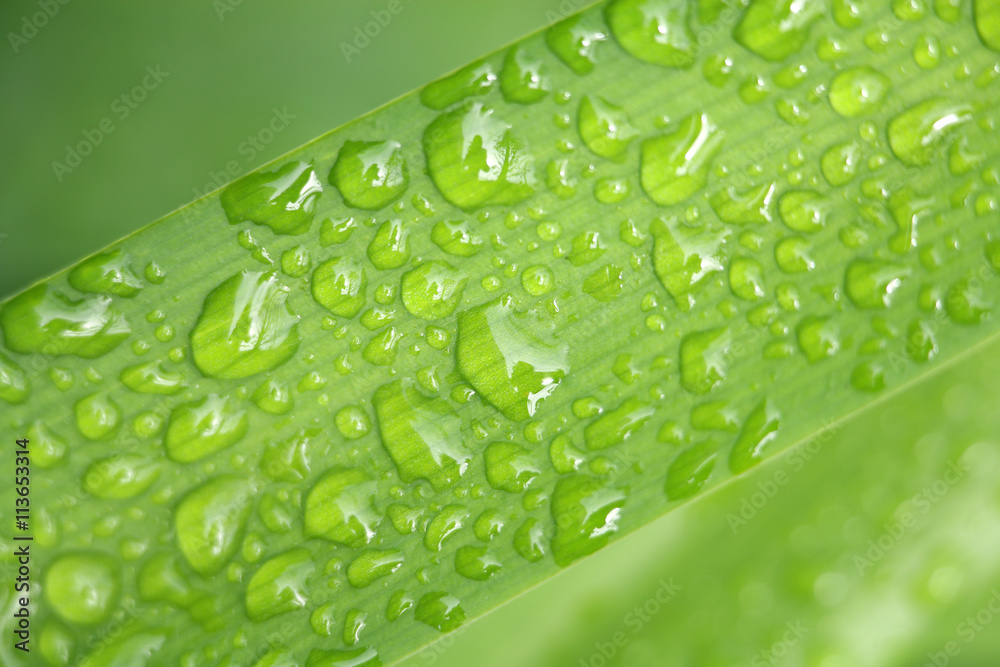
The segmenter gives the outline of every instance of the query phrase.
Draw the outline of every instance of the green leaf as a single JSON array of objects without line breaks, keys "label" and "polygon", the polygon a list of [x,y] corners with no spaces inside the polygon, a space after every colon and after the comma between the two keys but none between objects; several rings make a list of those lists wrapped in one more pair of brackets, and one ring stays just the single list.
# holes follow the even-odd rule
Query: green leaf
[{"label": "green leaf", "polygon": [[[613,541],[865,406],[995,335],[997,178],[996,63],[989,12],[964,13],[955,21],[912,8],[773,1],[705,6],[671,0],[614,0],[589,9],[321,138],[1,304],[0,394],[9,424],[32,439],[40,468],[32,482],[39,570],[54,572],[34,618],[46,662],[104,665],[130,659],[152,665],[204,659],[215,664],[391,664]],[[135,599],[144,611],[99,651],[92,641],[128,610]],[[948,62],[928,68],[927,33],[950,45]],[[891,38],[862,25],[892,25]],[[95,593],[74,608],[81,585]]]}]

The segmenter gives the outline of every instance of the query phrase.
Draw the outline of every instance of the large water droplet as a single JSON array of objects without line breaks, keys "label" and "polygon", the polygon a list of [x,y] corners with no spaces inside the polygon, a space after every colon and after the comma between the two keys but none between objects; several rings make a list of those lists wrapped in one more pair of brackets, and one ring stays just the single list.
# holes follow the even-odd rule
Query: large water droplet
[{"label": "large water droplet", "polygon": [[890,146],[893,152],[905,165],[919,167],[931,165],[937,155],[941,144],[956,128],[972,119],[970,106],[957,101],[935,98],[923,102],[905,111],[890,121],[887,132]]},{"label": "large water droplet", "polygon": [[723,228],[690,229],[673,220],[665,221],[657,219],[651,226],[651,232],[654,238],[654,271],[680,310],[687,311],[695,304],[695,295],[714,273],[724,271],[722,251],[730,232]]},{"label": "large water droplet", "polygon": [[517,317],[509,295],[460,313],[458,320],[457,358],[459,370],[468,382],[488,401],[511,420],[522,421],[534,415],[544,399],[552,394],[569,370],[567,345],[545,342],[529,330],[529,317]]},{"label": "large water droplet", "polygon": [[713,209],[720,219],[730,224],[743,225],[747,224],[762,225],[770,222],[773,218],[773,203],[775,191],[775,183],[765,183],[742,192],[732,187],[724,188],[711,196],[710,203]]},{"label": "large water droplet", "polygon": [[428,126],[424,134],[423,143],[430,175],[436,186],[450,203],[467,210],[476,209],[490,204],[513,205],[533,194],[535,181],[532,157],[522,142],[514,135],[511,125],[496,116],[494,110],[479,103],[471,103],[440,116]]},{"label": "large water droplet", "polygon": [[119,377],[123,384],[135,392],[149,394],[173,395],[183,390],[187,386],[181,373],[166,369],[161,361],[152,361],[124,368]]},{"label": "large water droplet", "polygon": [[502,563],[493,555],[489,551],[487,547],[478,545],[468,545],[460,548],[456,551],[454,563],[456,572],[461,576],[474,581],[485,581],[489,579],[502,569]]},{"label": "large water droplet", "polygon": [[88,466],[82,478],[82,487],[90,494],[102,499],[123,499],[135,497],[149,488],[158,478],[161,468],[159,462],[140,454],[118,454],[95,461]]},{"label": "large water droplet", "polygon": [[381,209],[401,197],[408,187],[409,175],[401,144],[394,141],[366,142],[357,141],[346,141],[340,151],[328,179],[340,192],[348,206],[370,210]]},{"label": "large water droplet", "polygon": [[95,255],[85,260],[72,269],[68,275],[68,281],[78,291],[90,293],[108,293],[128,298],[134,297],[143,287],[143,283],[132,267],[131,258],[120,249]]},{"label": "large water droplet", "polygon": [[714,468],[718,452],[718,444],[712,440],[707,440],[696,444],[680,453],[671,464],[668,470],[665,486],[665,491],[669,500],[674,501],[690,497],[698,493],[707,481]]},{"label": "large water droplet", "polygon": [[203,374],[210,377],[229,379],[243,378],[274,369],[291,359],[299,347],[298,317],[286,302],[290,290],[280,283],[274,273],[243,270],[224,282],[206,297],[201,314],[191,334],[192,357],[196,365]]},{"label": "large water droplet", "polygon": [[12,404],[18,404],[24,402],[31,395],[31,386],[27,376],[21,367],[16,364],[10,357],[0,352],[0,399]]},{"label": "large water droplet", "polygon": [[597,62],[596,53],[598,45],[607,39],[607,35],[601,30],[597,28],[592,28],[582,24],[581,16],[572,16],[554,25],[547,31],[545,36],[546,42],[552,52],[578,75],[584,75],[592,72]]},{"label": "large water droplet", "polygon": [[[360,647],[352,649],[311,649],[304,667],[382,667],[382,662],[375,648]],[[254,667],[297,667],[298,663],[282,663],[255,664]]]},{"label": "large water droplet", "polygon": [[364,470],[349,468],[335,468],[326,472],[309,492],[305,502],[304,519],[306,535],[320,537],[353,548],[359,548],[371,542],[382,517],[374,508],[374,499],[377,489],[377,483]]},{"label": "large water droplet", "polygon": [[443,110],[469,97],[484,95],[492,89],[498,78],[491,64],[483,61],[478,61],[467,66],[446,77],[427,85],[421,92],[421,101],[427,106],[435,110]]},{"label": "large water droplet", "polygon": [[309,551],[303,548],[295,548],[269,560],[257,570],[248,583],[245,600],[248,616],[252,621],[260,622],[281,614],[304,608],[308,601],[308,589],[307,581],[316,569]]},{"label": "large water droplet", "polygon": [[682,339],[680,347],[680,361],[681,383],[684,388],[696,394],[707,394],[726,379],[730,358],[731,336],[727,328],[721,327],[703,331],[693,332]]},{"label": "large water droplet", "polygon": [[398,219],[392,219],[382,223],[367,248],[366,253],[369,259],[378,270],[388,270],[397,268],[405,264],[410,259],[411,251],[409,237],[410,233],[408,226]]},{"label": "large water droplet", "polygon": [[428,524],[424,538],[424,544],[427,549],[434,552],[441,551],[445,540],[452,536],[463,527],[470,514],[469,510],[462,505],[452,504],[444,507]]},{"label": "large water droplet", "polygon": [[350,257],[335,257],[320,264],[312,274],[311,287],[313,296],[318,303],[335,315],[340,317],[351,318],[358,314],[366,302],[367,275],[360,262]]},{"label": "large water droplet", "polygon": [[668,134],[647,140],[642,143],[640,172],[642,187],[653,202],[663,206],[679,204],[706,186],[712,161],[722,146],[723,135],[706,113],[692,115],[679,122],[675,130]]},{"label": "large water droplet", "polygon": [[766,457],[768,445],[775,440],[780,424],[780,413],[766,398],[748,416],[730,453],[729,460],[729,467],[733,473],[738,474],[754,466]]},{"label": "large water droplet", "polygon": [[839,328],[833,320],[827,317],[807,316],[801,321],[796,330],[798,345],[811,364],[835,355],[839,352],[841,345]]},{"label": "large water droplet", "polygon": [[417,604],[415,618],[419,621],[444,633],[450,632],[460,627],[465,620],[466,616],[465,612],[457,598],[445,592],[431,592],[421,597]]},{"label": "large water droplet", "polygon": [[54,356],[73,355],[90,359],[99,357],[115,348],[129,336],[131,328],[124,315],[115,308],[109,296],[91,296],[75,301],[52,289],[48,283],[42,283],[18,295],[5,304],[0,314],[0,326],[3,330],[6,346],[12,351],[24,354],[36,352]]},{"label": "large water droplet", "polygon": [[651,406],[632,396],[616,408],[607,412],[588,423],[584,430],[584,437],[587,448],[591,450],[602,450],[621,443],[636,433],[655,412]]},{"label": "large water droplet", "polygon": [[63,553],[49,564],[44,571],[44,591],[46,600],[59,617],[71,624],[94,625],[108,618],[117,603],[121,591],[120,568],[113,558],[103,553],[92,551]]},{"label": "large water droplet", "polygon": [[178,505],[174,518],[179,549],[193,569],[203,575],[218,573],[235,554],[251,508],[250,501],[252,490],[246,480],[234,475],[223,475],[214,478],[187,494]]},{"label": "large water droplet", "polygon": [[910,274],[910,269],[904,266],[877,260],[857,259],[850,263],[846,271],[845,286],[847,295],[856,306],[867,309],[884,309],[891,305],[893,294]]},{"label": "large water droplet", "polygon": [[586,96],[581,101],[578,119],[578,129],[585,144],[595,155],[616,161],[622,161],[631,142],[639,133],[632,125],[624,109],[597,97]]},{"label": "large water droplet", "polygon": [[401,296],[403,304],[412,315],[428,320],[443,318],[452,314],[460,302],[467,280],[465,274],[442,260],[429,260],[403,275],[401,282]]},{"label": "large water droplet", "polygon": [[347,570],[347,577],[350,584],[356,588],[364,588],[381,579],[397,571],[402,565],[404,561],[403,553],[395,549],[373,549],[364,551],[353,560]]},{"label": "large water droplet", "polygon": [[308,231],[314,218],[316,203],[322,191],[322,185],[312,166],[303,162],[290,162],[272,172],[256,172],[239,179],[222,191],[220,201],[230,223],[235,224],[247,221],[270,227],[276,234],[301,234]]},{"label": "large water droplet", "polygon": [[973,11],[976,29],[981,40],[991,50],[1000,52],[1000,8],[994,0],[974,0]]},{"label": "large water droplet", "polygon": [[531,455],[530,451],[514,443],[506,442],[498,442],[488,445],[484,451],[484,457],[487,480],[493,488],[513,493],[521,493],[530,485],[532,481],[540,472]]},{"label": "large water droplet", "polygon": [[616,0],[606,7],[605,14],[613,35],[625,51],[642,61],[667,67],[688,68],[693,64],[696,53],[696,38],[690,27],[690,14],[692,3],[687,0]]},{"label": "large water droplet", "polygon": [[382,386],[375,392],[373,400],[384,446],[396,465],[401,479],[407,483],[423,477],[437,489],[443,489],[455,483],[465,471],[471,456],[465,449],[461,432],[462,422],[448,403],[441,399],[424,397],[412,380],[403,379]]},{"label": "large water droplet", "polygon": [[612,533],[617,532],[617,522],[625,502],[625,495],[617,489],[605,486],[599,479],[581,474],[572,474],[559,478],[552,496],[551,509],[556,525],[556,532],[552,542],[553,555],[557,564],[564,568],[574,561],[595,552],[606,545]]},{"label": "large water droplet", "polygon": [[528,55],[522,47],[514,46],[508,51],[500,77],[501,89],[505,99],[509,102],[523,104],[532,104],[538,102],[546,96],[551,87],[550,81],[545,72],[544,64],[539,60]]},{"label": "large water droplet", "polygon": [[747,49],[764,59],[774,62],[781,61],[799,52],[807,41],[811,25],[824,11],[824,0],[754,0],[745,13],[734,31],[734,38]]},{"label": "large water droplet", "polygon": [[122,409],[108,392],[97,392],[81,399],[74,405],[74,410],[78,429],[87,438],[93,440],[105,440],[111,438],[117,431],[120,426],[122,418]]},{"label": "large water droplet", "polygon": [[833,78],[829,95],[831,105],[837,113],[845,117],[859,117],[873,113],[879,109],[889,92],[891,84],[887,77],[871,67],[862,66],[840,72]]},{"label": "large water droplet", "polygon": [[179,405],[171,413],[164,442],[168,457],[175,462],[186,463],[196,461],[235,444],[246,434],[249,424],[248,414],[233,398],[210,394],[199,400]]},{"label": "large water droplet", "polygon": [[461,257],[471,257],[480,251],[484,246],[484,242],[481,236],[474,232],[469,223],[462,221],[438,221],[431,230],[431,240],[443,251],[449,254]]}]

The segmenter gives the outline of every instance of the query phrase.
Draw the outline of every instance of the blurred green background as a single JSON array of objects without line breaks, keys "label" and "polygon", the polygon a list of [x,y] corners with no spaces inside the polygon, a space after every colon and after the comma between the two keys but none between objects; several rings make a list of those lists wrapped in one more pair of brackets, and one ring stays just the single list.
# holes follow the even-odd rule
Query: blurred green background
[{"label": "blurred green background", "polygon": [[[788,463],[780,458],[606,550],[411,659],[407,666],[632,667],[696,665],[807,665],[819,667],[956,665],[986,667],[1000,651],[1000,617],[966,642],[958,625],[984,608],[1000,581],[995,555],[1000,551],[999,495],[996,487],[1000,349],[996,347],[903,394],[839,429],[812,462],[735,533],[726,519]],[[19,290],[222,184],[393,98],[547,24],[574,0],[506,0],[502,3],[449,0],[398,0],[402,9],[365,45],[356,32],[388,8],[389,0],[343,0],[285,3],[244,0],[158,2],[2,2],[0,171],[5,203],[0,232],[0,296]],[[976,466],[863,573],[854,559],[887,534],[894,518],[963,455]],[[655,598],[667,582],[681,587],[646,620],[634,611]],[[67,149],[82,142],[96,144],[77,166],[67,163]],[[954,641],[958,654],[941,653]]]},{"label": "blurred green background", "polygon": [[[0,82],[4,102],[0,107],[0,175],[5,199],[0,234],[0,296],[6,296],[190,202],[214,184],[232,161],[240,175],[421,85],[546,25],[553,12],[590,3],[583,0],[505,0],[501,2],[446,0],[317,0],[286,3],[257,0],[184,0],[167,2],[6,0],[0,4],[3,43],[0,47]],[[88,140],[85,131],[102,141],[68,173],[52,165],[66,162],[68,149]],[[356,34],[377,17],[386,22],[364,48],[355,47]],[[275,109],[292,117],[279,132],[268,135]],[[401,10],[386,23],[387,8],[394,1]],[[147,74],[147,66],[165,74],[158,82]],[[99,129],[106,118],[114,128],[109,134]],[[358,50],[346,55],[343,43]]]}]

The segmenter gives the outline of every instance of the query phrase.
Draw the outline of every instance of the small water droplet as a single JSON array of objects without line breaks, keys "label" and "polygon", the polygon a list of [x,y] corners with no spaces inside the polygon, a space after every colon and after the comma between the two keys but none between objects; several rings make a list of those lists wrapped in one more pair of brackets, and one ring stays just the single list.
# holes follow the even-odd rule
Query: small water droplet
[{"label": "small water droplet", "polygon": [[245,601],[248,617],[255,622],[260,622],[278,615],[304,608],[308,601],[308,580],[315,570],[309,551],[303,548],[294,548],[267,561],[252,576],[247,586]]},{"label": "small water droplet", "polygon": [[640,171],[642,186],[646,193],[657,205],[668,206],[682,202],[706,186],[712,161],[721,148],[723,135],[706,113],[692,115],[679,122],[674,132],[647,140],[642,143]]},{"label": "small water droplet", "polygon": [[215,394],[209,394],[202,399],[179,405],[171,412],[164,443],[168,458],[176,462],[187,463],[201,459],[233,445],[244,437],[249,427],[248,413],[233,399]]},{"label": "small water droplet", "polygon": [[212,479],[192,491],[181,500],[174,515],[178,547],[192,568],[203,575],[215,574],[221,570],[237,552],[240,538],[251,510],[251,498],[252,490],[247,481],[234,475],[223,475]]}]

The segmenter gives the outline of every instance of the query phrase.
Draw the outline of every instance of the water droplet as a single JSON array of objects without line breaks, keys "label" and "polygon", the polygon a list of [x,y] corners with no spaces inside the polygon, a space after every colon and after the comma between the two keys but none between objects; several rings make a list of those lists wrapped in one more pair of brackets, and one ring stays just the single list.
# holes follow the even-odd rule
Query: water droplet
[{"label": "water droplet", "polygon": [[592,72],[597,62],[596,54],[598,45],[608,38],[602,30],[581,25],[581,16],[572,16],[550,27],[545,36],[546,42],[554,54],[578,75],[584,75]]},{"label": "water droplet", "polygon": [[[306,667],[382,667],[382,663],[376,650],[372,648],[361,647],[354,649],[345,650],[337,649],[312,649],[306,662]],[[297,667],[298,663],[281,664],[256,665],[253,667]]]},{"label": "water droplet", "polygon": [[258,225],[267,225],[276,234],[298,235],[308,231],[314,218],[316,203],[322,191],[322,185],[312,166],[303,162],[290,162],[276,170],[251,173],[225,188],[220,195],[220,201],[230,223],[236,224],[248,221]]},{"label": "water droplet", "polygon": [[251,400],[263,411],[273,415],[281,415],[286,414],[295,406],[288,384],[272,378],[267,380],[257,388],[251,396]]},{"label": "water droplet", "polygon": [[551,88],[551,83],[545,72],[544,64],[539,60],[528,55],[522,47],[514,46],[507,52],[500,78],[501,90],[505,99],[509,102],[523,104],[533,104],[544,98]]},{"label": "water droplet", "polygon": [[224,282],[207,296],[197,323],[191,334],[192,358],[200,371],[208,377],[231,379],[245,378],[276,368],[290,360],[299,347],[298,317],[286,302],[290,290],[279,282],[275,274],[243,270]]},{"label": "water droplet", "polygon": [[[350,609],[346,615],[343,629],[342,638],[345,644],[349,646],[353,646],[360,640],[360,636],[367,624],[367,613],[358,609]],[[351,662],[356,664],[357,660]]]},{"label": "water droplet", "polygon": [[529,318],[516,315],[509,295],[458,314],[457,365],[460,372],[479,394],[508,418],[517,421],[523,421],[534,415],[542,401],[552,393],[569,371],[567,345],[547,343],[528,330]]},{"label": "water droplet", "polygon": [[387,603],[386,614],[386,618],[390,621],[398,620],[406,611],[413,607],[414,603],[413,597],[406,590],[397,590],[392,595]]},{"label": "water droplet", "polygon": [[108,392],[97,392],[81,399],[75,405],[74,409],[78,430],[87,438],[93,440],[105,440],[111,438],[117,431],[121,423],[122,417],[121,408]]},{"label": "water droplet", "polygon": [[370,142],[349,140],[345,142],[329,175],[329,182],[337,188],[348,206],[369,210],[378,210],[399,199],[406,191],[409,181],[409,173],[400,143],[393,141]]},{"label": "water droplet", "polygon": [[721,148],[724,135],[705,113],[692,115],[679,122],[674,132],[647,140],[642,143],[640,172],[642,186],[647,194],[657,205],[668,206],[681,203],[706,186],[712,161]]},{"label": "water droplet", "polygon": [[891,86],[889,78],[869,66],[862,66],[840,72],[833,78],[829,95],[831,105],[838,114],[852,118],[871,114],[878,110],[887,96]]},{"label": "water droplet", "polygon": [[31,394],[30,382],[22,368],[6,355],[0,352],[0,399],[12,404],[18,404],[24,402]]},{"label": "water droplet", "polygon": [[725,188],[715,193],[710,199],[711,206],[720,219],[729,224],[743,225],[747,224],[762,225],[770,222],[773,218],[773,204],[775,189],[775,183],[766,183],[741,192],[733,187]]},{"label": "water droplet", "polygon": [[5,343],[10,350],[23,354],[35,352],[56,356],[73,355],[89,359],[97,358],[114,349],[130,335],[131,328],[124,315],[115,308],[110,297],[94,295],[78,300],[72,300],[61,293],[52,290],[48,283],[42,283],[18,295],[5,304],[0,312],[0,326],[3,330]]},{"label": "water droplet", "polygon": [[415,615],[417,620],[444,633],[450,632],[461,626],[466,618],[465,612],[457,598],[444,592],[431,592],[422,596],[417,604]]},{"label": "water droplet", "polygon": [[703,331],[693,332],[682,339],[680,347],[680,366],[682,387],[695,394],[707,394],[726,379],[730,357],[731,336],[727,328],[721,327]]},{"label": "water droplet", "polygon": [[756,465],[767,456],[768,446],[775,440],[780,424],[780,414],[770,401],[765,399],[749,414],[730,453],[729,460],[730,470],[735,474],[741,473]]},{"label": "water droplet", "polygon": [[367,274],[359,261],[349,257],[335,257],[321,263],[313,273],[311,285],[312,295],[318,303],[335,315],[340,317],[351,318],[358,314],[366,302]]},{"label": "water droplet", "polygon": [[971,109],[965,104],[940,98],[935,98],[925,101],[905,111],[890,121],[887,132],[890,146],[893,152],[906,166],[921,167],[930,165],[935,159],[941,144],[955,128],[972,120]]},{"label": "water droplet", "polygon": [[727,401],[710,401],[693,406],[690,415],[690,422],[693,429],[700,430],[711,430],[736,432],[739,428],[738,418],[735,411]]},{"label": "water droplet", "polygon": [[350,440],[355,440],[368,434],[371,429],[371,422],[365,410],[359,405],[349,405],[339,409],[335,416],[335,423],[338,430],[345,439]]},{"label": "water droplet", "polygon": [[693,3],[683,0],[617,0],[606,6],[605,15],[613,35],[625,51],[641,61],[662,66],[687,69],[693,64],[697,49],[696,38],[690,27],[690,9]]},{"label": "water droplet", "polygon": [[181,373],[167,370],[161,361],[153,361],[128,367],[121,372],[120,379],[128,388],[139,393],[169,395],[173,395],[183,390],[187,386]]},{"label": "water droplet", "polygon": [[310,462],[317,453],[319,431],[315,429],[300,429],[298,433],[283,441],[269,443],[266,447],[262,456],[259,468],[270,480],[296,483],[305,479],[310,471]]},{"label": "water droplet", "polygon": [[855,178],[862,156],[859,144],[855,142],[846,142],[830,147],[821,158],[821,169],[824,177],[830,185],[837,187],[845,185]]},{"label": "water droplet", "polygon": [[[974,0],[973,11],[977,33],[984,44],[993,51],[1000,51],[1000,10],[995,3],[990,0]],[[955,13],[960,12],[956,7]]]},{"label": "water droplet", "polygon": [[327,471],[311,489],[305,501],[304,518],[305,531],[308,536],[319,537],[353,548],[359,548],[371,542],[382,517],[374,508],[374,499],[378,485],[366,472],[360,469],[338,467]]},{"label": "water droplet", "polygon": [[495,509],[486,509],[478,516],[473,524],[473,531],[477,539],[483,542],[488,542],[499,536],[505,525],[505,522],[499,511]]},{"label": "water droplet", "polygon": [[303,276],[310,271],[312,260],[305,246],[297,246],[283,252],[281,256],[281,267],[283,272],[290,277],[297,278]]},{"label": "water droplet", "polygon": [[841,347],[839,326],[828,317],[807,316],[801,321],[796,330],[797,340],[800,349],[806,356],[810,363],[815,363],[838,353]]},{"label": "water droplet", "polygon": [[307,581],[316,569],[309,551],[303,548],[296,548],[271,558],[254,573],[247,586],[245,602],[248,616],[253,622],[260,622],[278,615],[304,608],[308,601],[308,589]]},{"label": "water droplet", "polygon": [[812,243],[803,237],[794,236],[781,239],[775,245],[775,258],[778,268],[786,273],[792,274],[808,272],[815,268],[815,261],[811,258]]},{"label": "water droplet", "polygon": [[44,591],[47,602],[60,618],[72,624],[94,625],[107,619],[113,611],[120,595],[121,585],[119,576],[120,568],[112,557],[95,551],[68,552],[60,555],[46,567],[44,574]]},{"label": "water droplet", "polygon": [[502,569],[502,563],[488,551],[487,547],[476,545],[468,545],[459,548],[456,552],[454,562],[456,572],[461,576],[474,581],[485,581],[489,579]]},{"label": "water droplet", "polygon": [[796,190],[785,193],[780,199],[779,208],[782,219],[786,226],[795,231],[807,233],[814,233],[821,230],[826,224],[830,207],[830,203],[824,196],[817,192],[809,190]]},{"label": "water droplet", "polygon": [[31,445],[31,455],[33,464],[43,469],[53,468],[65,462],[67,451],[67,441],[40,420],[33,423],[27,430],[27,437]]},{"label": "water droplet", "polygon": [[655,411],[651,406],[632,396],[616,408],[607,412],[588,423],[584,430],[584,437],[587,448],[592,451],[603,450],[623,442],[638,431]]},{"label": "water droplet", "polygon": [[470,514],[469,510],[463,506],[452,504],[444,507],[430,522],[425,533],[424,544],[427,549],[434,552],[441,551],[444,541],[463,527]]},{"label": "water droplet", "polygon": [[251,498],[252,490],[246,480],[234,475],[223,475],[212,479],[187,494],[177,507],[174,515],[178,546],[188,563],[203,576],[218,573],[235,554],[239,546],[239,540],[251,510]]},{"label": "water droplet", "polygon": [[665,486],[665,491],[669,500],[673,501],[691,497],[699,492],[706,483],[714,468],[718,453],[718,444],[712,440],[705,440],[690,447],[679,454],[669,466]]},{"label": "water droplet", "polygon": [[378,270],[386,270],[398,268],[403,265],[409,260],[411,253],[408,228],[400,219],[393,219],[384,222],[377,231],[367,249],[367,257]]},{"label": "water droplet", "polygon": [[900,265],[876,260],[858,259],[851,262],[846,270],[845,287],[847,295],[857,307],[867,309],[884,309],[891,305],[893,294],[910,274],[910,268]]},{"label": "water droplet", "polygon": [[78,291],[88,293],[108,293],[127,298],[133,297],[143,289],[143,283],[132,267],[131,258],[119,249],[91,256],[73,268],[68,275],[68,282]]},{"label": "water droplet", "polygon": [[627,150],[631,142],[639,133],[632,125],[624,109],[598,97],[585,96],[581,101],[578,119],[578,130],[585,145],[596,155],[618,162],[623,161]]},{"label": "water droplet", "polygon": [[936,333],[936,327],[931,323],[920,320],[912,320],[907,327],[906,334],[906,344],[904,351],[909,358],[919,362],[927,362],[936,356],[939,350]]},{"label": "water droplet", "polygon": [[492,65],[481,60],[473,63],[444,78],[436,81],[426,86],[421,93],[421,99],[422,103],[434,110],[443,110],[467,98],[486,94],[492,89],[498,78]]},{"label": "water droplet", "polygon": [[655,273],[681,311],[688,311],[695,303],[695,294],[713,273],[723,271],[722,249],[729,235],[728,230],[717,228],[690,229],[673,220],[665,222],[658,219],[652,223],[651,232],[654,238],[653,260]]},{"label": "water droplet", "polygon": [[754,0],[744,14],[734,33],[735,40],[755,54],[766,60],[774,62],[782,61],[799,52],[808,39],[811,25],[824,11],[824,0]]},{"label": "water droplet", "polygon": [[443,318],[452,314],[460,302],[468,279],[465,274],[446,262],[439,260],[429,260],[403,275],[401,282],[401,295],[403,304],[412,315],[428,320]]},{"label": "water droplet", "polygon": [[431,230],[431,240],[443,251],[449,254],[461,257],[471,257],[480,251],[484,244],[482,237],[475,233],[467,222],[461,221],[438,221]]},{"label": "water droplet", "polygon": [[234,399],[214,394],[210,394],[199,400],[182,404],[174,408],[171,413],[164,442],[168,457],[175,462],[188,463],[201,459],[231,446],[243,438],[248,429],[249,421],[247,411],[242,409]]},{"label": "water droplet", "polygon": [[606,264],[591,274],[583,281],[582,291],[600,302],[610,302],[620,295],[624,286],[623,269],[612,264]]},{"label": "water droplet", "polygon": [[607,251],[607,246],[599,232],[591,231],[585,231],[576,236],[573,240],[570,252],[566,257],[569,262],[575,266],[581,266],[597,259]]},{"label": "water droplet", "polygon": [[96,460],[87,467],[82,479],[82,486],[89,494],[102,499],[125,499],[134,497],[146,491],[157,479],[161,470],[160,463],[141,454],[117,454],[103,459]]},{"label": "water droplet", "polygon": [[729,269],[729,283],[732,293],[739,298],[749,301],[755,301],[764,297],[765,291],[763,272],[763,267],[759,261],[750,257],[737,256],[731,261]]},{"label": "water droplet", "polygon": [[556,532],[551,545],[556,563],[561,567],[566,567],[575,560],[593,553],[606,545],[612,533],[617,532],[617,522],[625,502],[625,495],[619,490],[605,486],[599,479],[581,474],[572,474],[561,477],[557,482],[552,496],[551,509],[556,525]]},{"label": "water droplet", "polygon": [[465,450],[461,433],[462,422],[450,405],[442,399],[425,397],[417,388],[413,380],[403,379],[382,386],[375,392],[373,400],[384,446],[396,465],[401,479],[407,483],[423,477],[439,490],[454,484],[464,472],[472,455]]},{"label": "water droplet", "polygon": [[962,278],[955,282],[948,290],[945,300],[946,312],[952,320],[960,324],[971,325],[981,323],[989,317],[992,307],[983,291],[983,282],[975,278]]},{"label": "water droplet", "polygon": [[466,211],[489,205],[513,205],[533,194],[535,182],[533,159],[522,142],[514,135],[512,126],[497,116],[493,110],[480,103],[471,103],[440,116],[430,124],[424,134],[423,141],[430,176],[444,197],[451,203]]},{"label": "water droplet", "polygon": [[402,566],[404,559],[402,552],[395,549],[372,549],[364,551],[353,560],[346,571],[349,583],[356,588],[364,588],[381,579],[395,572]]},{"label": "water droplet", "polygon": [[880,391],[886,386],[885,369],[881,361],[865,361],[855,367],[852,372],[850,380],[853,387],[861,391],[872,393]]},{"label": "water droplet", "polygon": [[540,472],[532,459],[530,451],[514,443],[506,442],[498,442],[488,445],[484,451],[484,457],[487,480],[493,488],[513,493],[521,493],[530,485],[532,481]]},{"label": "water droplet", "polygon": [[369,363],[378,366],[391,366],[395,360],[399,341],[405,335],[394,327],[389,327],[380,334],[373,337],[365,348],[362,353],[363,358]]},{"label": "water droplet", "polygon": [[546,167],[546,185],[554,194],[564,200],[572,198],[576,194],[577,190],[578,181],[570,172],[570,163],[568,159],[551,160]]},{"label": "water droplet", "polygon": [[544,542],[544,529],[542,524],[534,518],[529,518],[515,531],[513,542],[515,550],[521,557],[530,562],[536,562],[542,559],[546,553]]},{"label": "water droplet", "polygon": [[346,217],[338,220],[326,219],[321,223],[320,234],[320,245],[325,248],[337,244],[342,244],[348,241],[357,227],[356,220],[352,217]]},{"label": "water droplet", "polygon": [[526,268],[521,275],[521,283],[524,290],[531,296],[542,296],[552,291],[556,287],[555,282],[555,277],[550,268],[544,265],[533,265]]}]

